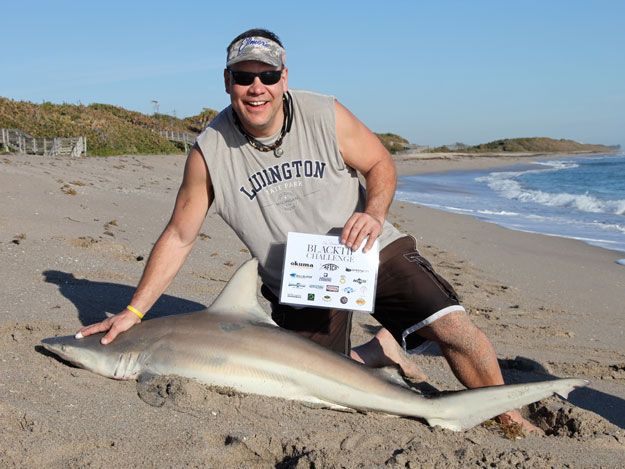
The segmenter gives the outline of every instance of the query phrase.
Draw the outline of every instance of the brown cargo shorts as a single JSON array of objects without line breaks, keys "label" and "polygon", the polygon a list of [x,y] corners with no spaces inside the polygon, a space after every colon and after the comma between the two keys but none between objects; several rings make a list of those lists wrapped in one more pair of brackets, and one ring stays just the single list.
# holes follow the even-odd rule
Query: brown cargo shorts
[{"label": "brown cargo shorts", "polygon": [[[418,334],[419,330],[452,311],[464,311],[457,294],[453,288],[444,278],[437,274],[429,262],[419,254],[416,248],[416,240],[411,236],[405,236],[393,242],[381,250],[377,282],[375,305],[373,317],[390,332],[399,344],[408,352],[416,353],[426,340]],[[349,355],[351,347],[350,338],[353,311],[305,307],[298,310],[289,305],[279,304],[278,299],[264,284],[260,292],[272,303],[272,318],[280,326],[297,333],[339,353]]]}]

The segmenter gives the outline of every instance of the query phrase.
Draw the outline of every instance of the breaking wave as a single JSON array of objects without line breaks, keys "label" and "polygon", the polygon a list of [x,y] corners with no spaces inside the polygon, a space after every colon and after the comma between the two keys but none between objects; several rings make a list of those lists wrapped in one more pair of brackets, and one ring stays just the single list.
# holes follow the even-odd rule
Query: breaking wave
[{"label": "breaking wave", "polygon": [[625,171],[625,155],[604,157],[580,157],[538,162],[499,169],[464,171],[410,176],[401,178],[402,184],[396,194],[396,198],[442,210],[469,215],[484,221],[492,222],[515,230],[567,237],[605,248],[625,252],[625,186],[623,178]]},{"label": "breaking wave", "polygon": [[520,183],[513,178],[519,175],[528,173],[512,172],[505,173],[496,173],[477,179],[477,181],[486,182],[489,187],[497,192],[502,196],[511,200],[517,200],[523,202],[529,202],[552,207],[557,207],[572,208],[583,212],[621,215],[625,215],[625,200],[603,200],[592,195],[587,192],[583,194],[572,194],[564,192],[560,193],[551,193],[538,190],[527,189]]}]

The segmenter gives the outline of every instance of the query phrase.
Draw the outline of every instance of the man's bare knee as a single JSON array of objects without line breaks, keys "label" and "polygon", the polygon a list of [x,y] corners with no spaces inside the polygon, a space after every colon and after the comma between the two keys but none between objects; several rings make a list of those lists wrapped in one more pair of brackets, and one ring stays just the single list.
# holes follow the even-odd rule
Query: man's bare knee
[{"label": "man's bare knee", "polygon": [[449,313],[418,331],[418,334],[429,340],[433,340],[441,345],[457,346],[465,342],[474,340],[476,336],[482,333],[473,323],[465,311],[461,310],[457,310]]}]

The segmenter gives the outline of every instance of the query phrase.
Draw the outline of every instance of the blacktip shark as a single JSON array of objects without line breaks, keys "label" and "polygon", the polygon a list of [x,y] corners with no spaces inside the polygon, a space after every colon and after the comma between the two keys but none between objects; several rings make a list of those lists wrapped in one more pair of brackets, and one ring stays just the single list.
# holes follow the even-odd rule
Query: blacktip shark
[{"label": "blacktip shark", "polygon": [[393,415],[423,418],[430,424],[457,431],[470,428],[499,414],[557,394],[566,397],[571,390],[588,384],[587,380],[568,378],[523,384],[497,386],[446,393],[436,397],[425,397],[398,382],[399,377],[370,368],[277,326],[260,306],[257,299],[257,259],[252,259],[240,267],[211,306],[202,311],[159,318],[142,322],[121,334],[109,345],[100,345],[101,333],[78,339],[74,336],[55,337],[42,340],[43,347],[70,363],[106,377],[121,380],[140,379],[157,375],[177,375],[198,380],[207,384],[233,388],[241,392],[304,401],[331,407],[345,407],[363,411],[377,411]]}]

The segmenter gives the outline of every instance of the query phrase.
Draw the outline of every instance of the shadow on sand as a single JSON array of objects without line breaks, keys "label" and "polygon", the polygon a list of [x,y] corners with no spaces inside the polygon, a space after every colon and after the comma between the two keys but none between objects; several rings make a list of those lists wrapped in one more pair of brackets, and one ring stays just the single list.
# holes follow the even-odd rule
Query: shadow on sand
[{"label": "shadow on sand", "polygon": [[[122,311],[128,304],[136,288],[130,286],[114,283],[93,281],[75,278],[73,274],[54,270],[48,270],[43,272],[46,282],[57,285],[61,293],[76,306],[81,324],[87,325],[102,321],[108,317],[106,313],[116,313]],[[201,310],[207,308],[203,304],[164,294],[149,311],[149,319]]]}]

